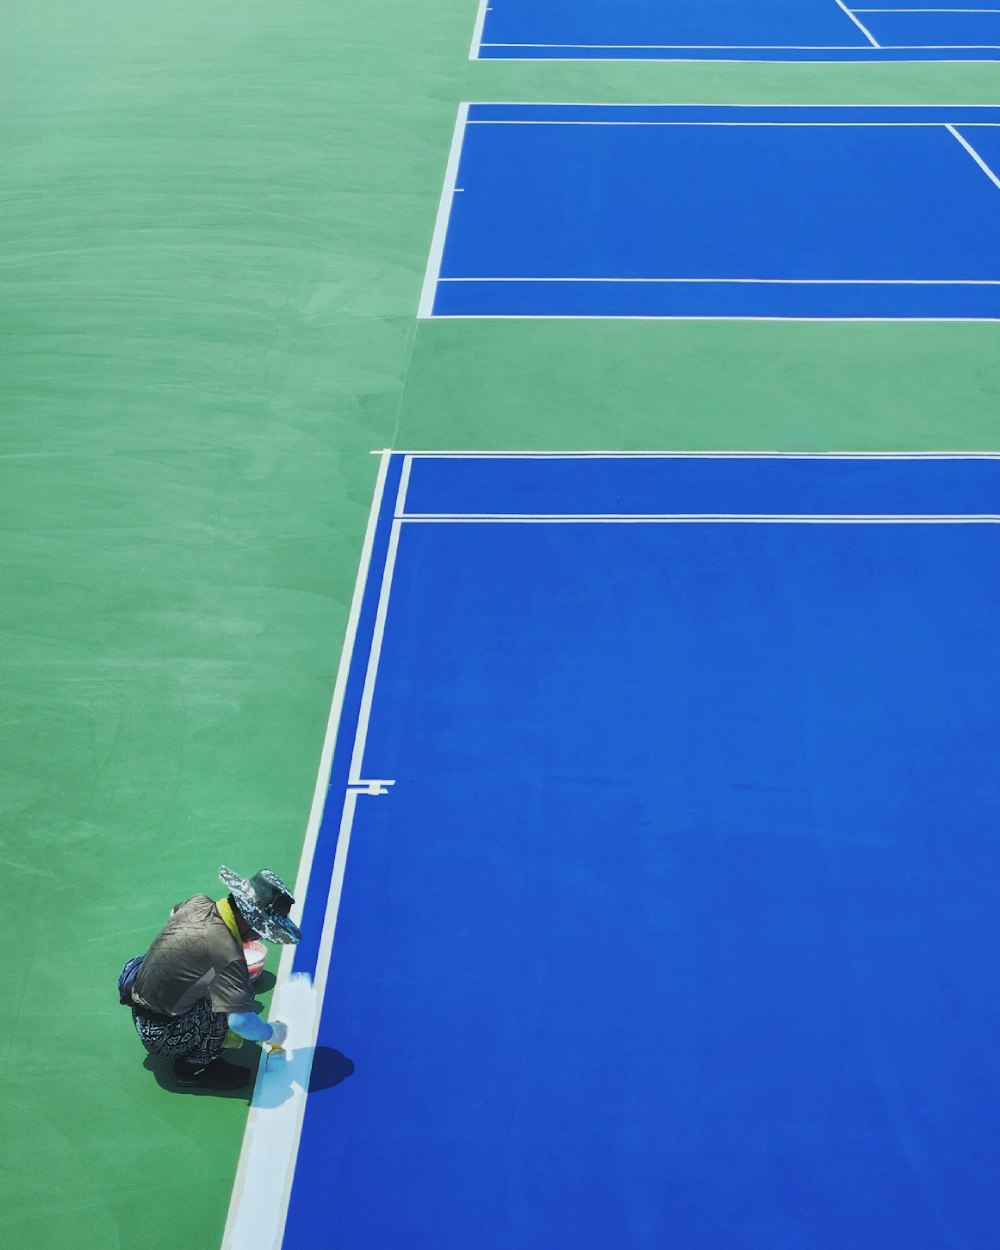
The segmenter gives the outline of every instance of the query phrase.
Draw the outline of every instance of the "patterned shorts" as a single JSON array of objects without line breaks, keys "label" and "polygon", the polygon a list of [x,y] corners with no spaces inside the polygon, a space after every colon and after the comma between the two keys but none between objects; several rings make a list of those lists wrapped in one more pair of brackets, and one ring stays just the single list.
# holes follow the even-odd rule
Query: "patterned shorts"
[{"label": "patterned shorts", "polygon": [[200,1064],[210,1063],[221,1054],[228,1029],[227,1014],[212,1011],[210,1003],[207,999],[199,1002],[183,1015],[171,1020],[152,1020],[135,1011],[132,1015],[136,1030],[145,1048],[149,1053],[171,1058],[183,1057]]}]

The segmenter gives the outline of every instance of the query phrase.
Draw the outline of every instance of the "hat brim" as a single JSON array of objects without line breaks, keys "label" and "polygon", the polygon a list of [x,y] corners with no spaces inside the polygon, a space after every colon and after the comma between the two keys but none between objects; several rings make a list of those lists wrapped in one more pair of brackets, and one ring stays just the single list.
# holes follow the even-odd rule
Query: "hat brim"
[{"label": "hat brim", "polygon": [[286,945],[297,944],[301,938],[301,931],[289,918],[264,911],[261,907],[248,881],[226,867],[221,867],[219,874],[220,878],[230,891],[244,920],[261,938],[276,944]]}]

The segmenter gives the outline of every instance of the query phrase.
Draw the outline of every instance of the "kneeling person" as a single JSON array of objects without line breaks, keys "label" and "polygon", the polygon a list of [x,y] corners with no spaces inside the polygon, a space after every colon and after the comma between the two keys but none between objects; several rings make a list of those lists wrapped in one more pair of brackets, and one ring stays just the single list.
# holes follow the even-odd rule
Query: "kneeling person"
[{"label": "kneeling person", "polygon": [[229,890],[228,897],[217,900],[199,894],[177,905],[141,963],[132,991],[133,1020],[140,1039],[149,1053],[174,1059],[174,1075],[178,1085],[217,1089],[236,1089],[248,1083],[252,1070],[226,1062],[221,1056],[225,1044],[238,1045],[239,1038],[281,1046],[285,1040],[288,1026],[278,1021],[268,1024],[254,1012],[254,996],[242,943],[260,938],[279,944],[296,944],[302,935],[287,915],[294,900],[287,886],[273,872],[262,870],[247,880],[223,866],[219,876]]}]

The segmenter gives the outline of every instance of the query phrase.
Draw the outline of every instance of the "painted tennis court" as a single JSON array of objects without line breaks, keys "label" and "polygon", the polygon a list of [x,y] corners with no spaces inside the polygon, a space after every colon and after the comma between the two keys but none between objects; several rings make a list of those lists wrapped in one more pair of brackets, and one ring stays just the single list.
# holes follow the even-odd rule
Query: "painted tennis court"
[{"label": "painted tennis court", "polygon": [[598,60],[670,60],[804,62],[994,61],[1000,52],[1000,9],[963,0],[935,0],[921,6],[910,0],[887,0],[858,7],[838,0],[716,0],[712,3],[684,0],[664,4],[654,0],[622,0],[612,5],[599,0],[551,0],[543,5],[530,0],[481,0],[471,56],[481,59]]},{"label": "painted tennis court", "polygon": [[311,936],[293,962],[326,989],[315,1020],[318,1073],[308,1094],[277,1066],[258,1088],[227,1246],[248,1247],[501,1245],[662,1247],[665,1229],[683,1247],[988,1246],[1000,1233],[989,1157],[1000,1097],[993,1060],[1000,1010],[988,987],[998,948],[993,891],[1000,855],[993,833],[1000,795],[993,753],[1000,727],[1000,460],[995,456],[385,455],[341,684],[343,701],[303,915]]},{"label": "painted tennis court", "polygon": [[460,109],[421,306],[423,317],[623,317],[992,319],[1000,315],[1000,111],[992,108],[657,106],[471,104]]},{"label": "painted tennis court", "polygon": [[[278,7],[231,0],[7,0],[0,60],[3,245],[0,260],[0,867],[7,929],[0,1098],[0,1246],[23,1250],[997,1250],[1000,727],[1000,11],[968,0],[531,0],[294,0]],[[220,895],[219,865],[294,881],[302,945],[270,952],[257,986],[262,1014],[291,1025],[284,1059],[249,1044],[226,1055],[252,1075],[241,1089],[178,1086],[172,1061],[146,1053],[113,986],[183,898]]]}]

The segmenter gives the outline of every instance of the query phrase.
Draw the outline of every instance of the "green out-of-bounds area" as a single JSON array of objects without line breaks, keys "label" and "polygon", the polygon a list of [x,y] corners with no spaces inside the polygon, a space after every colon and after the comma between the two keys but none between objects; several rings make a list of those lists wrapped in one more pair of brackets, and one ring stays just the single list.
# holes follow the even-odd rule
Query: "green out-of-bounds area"
[{"label": "green out-of-bounds area", "polygon": [[0,524],[0,889],[7,949],[0,1034],[0,1244],[12,1250],[210,1250],[220,1242],[247,1109],[247,1097],[175,1094],[157,1082],[114,991],[121,963],[144,948],[174,902],[217,886],[218,865],[296,875],[377,464],[373,449],[992,449],[1000,446],[1000,324],[418,321],[415,315],[458,104],[464,100],[883,103],[1000,103],[1000,76],[992,65],[479,64],[468,61],[477,0],[416,0],[388,7],[365,0],[158,0],[7,0],[3,29]]}]

